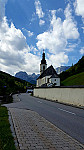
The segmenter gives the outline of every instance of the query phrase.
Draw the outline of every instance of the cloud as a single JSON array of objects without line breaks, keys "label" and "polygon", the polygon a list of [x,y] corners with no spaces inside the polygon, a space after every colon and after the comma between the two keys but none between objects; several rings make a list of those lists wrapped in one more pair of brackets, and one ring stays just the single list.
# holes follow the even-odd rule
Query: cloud
[{"label": "cloud", "polygon": [[41,19],[40,18],[39,25],[41,26],[45,24],[45,21]]},{"label": "cloud", "polygon": [[84,55],[84,47],[82,47],[80,51],[80,54]]},{"label": "cloud", "polygon": [[0,0],[0,22],[2,20],[5,15],[5,6],[7,2],[7,0]]},{"label": "cloud", "polygon": [[50,55],[49,54],[49,59],[47,61],[49,66],[50,65],[52,64],[55,68],[61,66],[63,64],[67,64],[68,62],[68,56],[63,52],[58,53],[60,54],[56,54],[52,55],[54,54]]},{"label": "cloud", "polygon": [[38,42],[37,43],[37,47],[40,49],[48,49],[49,51],[50,52],[56,54],[54,53],[59,53],[59,51],[60,51],[64,48],[66,47],[67,43],[67,42],[64,35],[62,23],[61,18],[57,18],[57,20],[55,16],[53,13],[52,19],[50,23],[50,27],[48,31],[46,31],[43,33],[38,35],[37,38]]},{"label": "cloud", "polygon": [[34,35],[33,32],[29,31],[28,32],[28,36],[30,37]]},{"label": "cloud", "polygon": [[[33,65],[36,65],[37,66],[39,59],[40,61],[39,57],[34,55],[30,53],[31,49],[27,44],[26,42],[26,38],[23,34],[20,29],[16,29],[16,28],[12,22],[10,26],[8,25],[6,17],[4,17],[2,21],[0,23],[0,70],[2,70],[8,72],[12,74],[15,74],[13,73],[20,70],[24,70],[30,73],[32,73],[32,71],[37,72],[39,72],[39,68],[35,69],[37,68]],[[34,51],[33,49],[31,50],[35,52],[36,50],[34,47]]]},{"label": "cloud", "polygon": [[78,30],[76,26],[76,23],[73,18],[71,14],[71,11],[70,6],[69,4],[65,10],[64,15],[65,13],[65,20],[62,22],[61,18],[58,17],[58,19],[55,14],[57,12],[54,10],[51,11],[52,17],[52,19],[50,21],[50,29],[49,27],[48,31],[46,31],[43,33],[38,35],[37,38],[38,42],[37,43],[37,47],[40,49],[47,49],[50,51],[48,52],[54,53],[58,53],[62,51],[64,51],[64,50],[66,47],[68,43],[68,41],[66,40],[71,39],[77,39],[79,38],[79,34]]},{"label": "cloud", "polygon": [[39,19],[44,17],[44,12],[42,10],[41,4],[39,0],[35,0],[35,2],[36,14],[38,15]]},{"label": "cloud", "polygon": [[25,50],[29,51],[29,48],[26,42],[26,38],[21,31],[21,30],[15,28],[14,24],[12,22],[10,27],[8,26],[6,17],[4,17],[2,22],[0,22],[0,59],[1,59],[5,60],[3,61],[5,65],[6,65],[6,64],[10,66],[11,65],[16,65],[17,62],[17,65],[22,62],[24,62],[22,57],[21,55],[22,51],[26,51]]},{"label": "cloud", "polygon": [[39,50],[40,49],[47,49],[51,54],[49,58],[49,62],[53,62],[52,63],[55,67],[60,65],[64,63],[68,63],[68,57],[66,53],[67,50],[68,52],[74,50],[75,47],[76,49],[77,44],[72,44],[72,47],[69,43],[68,40],[75,40],[79,39],[79,34],[77,26],[77,24],[72,16],[72,11],[70,5],[71,4],[68,4],[64,12],[65,18],[63,22],[61,18],[56,16],[56,12],[58,11],[54,10],[50,10],[49,12],[50,12],[52,16],[50,22],[50,26],[48,30],[42,33],[37,36],[37,40],[38,40],[36,44]]},{"label": "cloud", "polygon": [[[45,21],[42,19],[40,18],[43,18],[45,14],[42,9],[41,4],[39,0],[35,0],[35,2],[36,14],[37,14],[39,19],[40,19],[39,22],[40,27],[41,26],[45,24]],[[35,14],[34,15],[35,17]]]},{"label": "cloud", "polygon": [[23,49],[28,49],[29,51],[29,48],[26,42],[26,38],[23,34],[20,29],[16,29],[13,23],[12,22],[10,28],[7,23],[6,17],[4,17],[2,22],[0,22],[0,39],[1,49],[2,47],[3,51],[7,51],[9,49],[17,51],[23,51]]},{"label": "cloud", "polygon": [[[28,73],[36,72],[37,74],[39,71],[39,66],[38,66],[40,62],[40,58],[34,54],[30,54],[31,49],[33,53],[37,52],[38,50],[34,47],[33,46],[29,47],[26,41],[26,37],[23,34],[21,30],[16,28],[12,22],[10,26],[9,25],[5,16],[5,5],[7,1],[5,0],[0,0],[0,70],[7,72],[13,75],[18,71],[26,71]],[[32,36],[33,34],[34,33],[27,30],[28,36]]]},{"label": "cloud", "polygon": [[30,47],[30,51],[34,53],[35,55],[38,51],[35,46],[31,45]]},{"label": "cloud", "polygon": [[31,73],[35,73],[33,72],[38,73],[39,73],[40,67],[39,63],[40,65],[40,57],[38,57],[38,56],[31,53],[26,53],[24,57],[25,59],[26,64],[24,64],[22,69],[26,69],[24,70],[29,73],[30,74]]},{"label": "cloud", "polygon": [[84,27],[82,27],[83,31],[84,34]]},{"label": "cloud", "polygon": [[75,8],[76,15],[81,16],[83,20],[84,23],[84,0],[75,0],[74,6]]},{"label": "cloud", "polygon": [[64,32],[66,39],[78,39],[79,38],[79,34],[78,30],[77,25],[73,17],[72,16],[72,11],[70,7],[70,4],[68,4],[64,12],[65,16],[65,21],[64,19],[63,26]]},{"label": "cloud", "polygon": [[28,36],[31,37],[35,34],[34,33],[24,28],[21,29],[26,32],[27,32]]},{"label": "cloud", "polygon": [[78,46],[79,42],[77,43],[73,43],[75,44],[69,43],[68,42],[67,48],[66,46],[65,51],[72,52],[70,51],[74,51],[74,49]]}]

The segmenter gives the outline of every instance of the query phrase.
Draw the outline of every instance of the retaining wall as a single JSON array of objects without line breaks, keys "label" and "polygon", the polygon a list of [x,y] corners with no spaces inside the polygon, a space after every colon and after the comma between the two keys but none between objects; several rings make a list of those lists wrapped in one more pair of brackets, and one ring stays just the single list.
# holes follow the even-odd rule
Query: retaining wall
[{"label": "retaining wall", "polygon": [[52,88],[48,87],[50,88],[34,88],[34,96],[41,98],[47,99],[60,102],[64,103],[71,104],[79,106],[84,106],[84,87],[58,87]]}]

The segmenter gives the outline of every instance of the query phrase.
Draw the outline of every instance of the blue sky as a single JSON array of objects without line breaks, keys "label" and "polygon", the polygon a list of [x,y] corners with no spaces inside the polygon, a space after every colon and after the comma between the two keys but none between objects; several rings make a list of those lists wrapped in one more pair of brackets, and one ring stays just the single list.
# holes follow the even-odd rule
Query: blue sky
[{"label": "blue sky", "polygon": [[55,68],[62,65],[71,65],[76,63],[84,54],[84,0],[29,0],[0,0],[0,70],[4,71],[13,75],[17,72],[20,71],[25,71],[29,74],[34,73],[39,73],[40,63],[40,61],[42,56],[43,48],[45,51],[46,55],[47,65],[49,66],[52,64]]}]

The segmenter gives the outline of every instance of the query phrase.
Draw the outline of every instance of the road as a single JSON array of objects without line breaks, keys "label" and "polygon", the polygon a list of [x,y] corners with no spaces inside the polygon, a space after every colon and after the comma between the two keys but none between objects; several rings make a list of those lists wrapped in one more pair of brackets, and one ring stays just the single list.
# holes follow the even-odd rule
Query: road
[{"label": "road", "polygon": [[[34,111],[38,113],[52,123],[62,130],[67,133],[75,139],[79,141],[80,143],[84,144],[84,110],[82,109],[77,108],[70,106],[65,105],[58,103],[53,102],[38,98],[33,97],[27,94],[22,94],[18,96],[22,100],[16,104],[18,105],[15,104],[15,107],[23,108],[25,109],[29,109]],[[14,105],[13,106],[14,108]]]}]

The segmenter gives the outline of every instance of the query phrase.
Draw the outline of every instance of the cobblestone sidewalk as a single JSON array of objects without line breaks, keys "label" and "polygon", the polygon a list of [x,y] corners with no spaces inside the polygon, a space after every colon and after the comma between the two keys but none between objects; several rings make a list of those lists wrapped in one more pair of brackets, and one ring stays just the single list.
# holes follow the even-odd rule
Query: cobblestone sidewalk
[{"label": "cobblestone sidewalk", "polygon": [[84,150],[84,146],[62,131],[49,122],[38,114],[36,112],[28,110],[15,108],[9,108],[9,110],[11,114],[14,127],[18,142],[20,150]]}]

